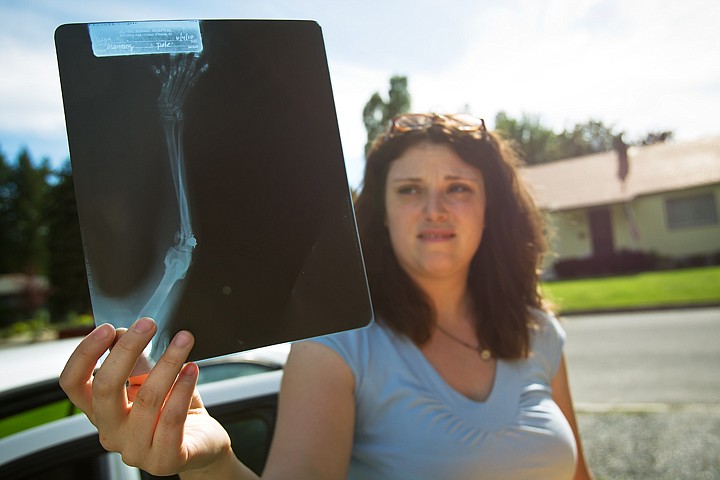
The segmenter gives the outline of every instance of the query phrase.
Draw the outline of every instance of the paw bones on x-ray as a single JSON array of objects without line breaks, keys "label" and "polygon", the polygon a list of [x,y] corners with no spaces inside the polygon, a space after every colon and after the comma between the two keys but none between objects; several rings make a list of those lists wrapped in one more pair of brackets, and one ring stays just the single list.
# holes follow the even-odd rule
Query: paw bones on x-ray
[{"label": "paw bones on x-ray", "polygon": [[153,343],[151,358],[156,358],[156,353],[162,353],[169,341],[170,332],[167,331],[166,318],[170,313],[173,306],[170,296],[172,290],[178,282],[184,278],[191,264],[192,254],[197,242],[192,230],[188,198],[186,192],[185,168],[183,144],[183,107],[188,94],[201,75],[207,71],[209,65],[201,63],[199,55],[178,55],[172,54],[167,65],[153,66],[153,72],[162,82],[159,96],[157,101],[161,122],[165,133],[166,145],[179,211],[180,225],[175,237],[175,244],[167,250],[164,261],[164,273],[156,289],[142,309],[139,315],[153,317],[158,325],[158,334]]}]

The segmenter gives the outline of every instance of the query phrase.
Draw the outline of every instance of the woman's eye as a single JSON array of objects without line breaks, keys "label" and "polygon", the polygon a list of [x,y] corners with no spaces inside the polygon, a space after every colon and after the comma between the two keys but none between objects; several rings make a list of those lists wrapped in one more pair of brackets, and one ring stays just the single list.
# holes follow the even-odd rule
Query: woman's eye
[{"label": "woman's eye", "polygon": [[418,186],[414,185],[406,185],[398,188],[397,192],[402,195],[414,195],[420,193],[420,189]]},{"label": "woman's eye", "polygon": [[448,187],[448,193],[465,193],[473,191],[471,190],[473,189],[469,186],[464,184],[453,184]]}]

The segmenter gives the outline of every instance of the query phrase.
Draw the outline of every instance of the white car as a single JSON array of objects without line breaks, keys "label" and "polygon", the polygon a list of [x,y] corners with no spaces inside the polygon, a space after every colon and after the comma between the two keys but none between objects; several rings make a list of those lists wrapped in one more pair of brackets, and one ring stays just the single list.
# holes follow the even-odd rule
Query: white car
[{"label": "white car", "polygon": [[[274,430],[278,392],[289,345],[284,344],[200,362],[200,384],[198,388],[210,413],[223,424],[230,434],[236,455],[258,473],[263,468]],[[104,480],[134,479],[152,479],[157,477],[123,464],[119,454],[106,452],[99,443],[97,431],[83,414],[74,414],[69,416],[0,438],[0,479]],[[18,386],[15,379],[12,387],[0,393],[0,420],[37,407],[66,399],[57,382],[59,370],[31,376],[31,383]],[[2,355],[9,355],[7,347],[0,350],[0,364],[3,370],[9,368]],[[60,371],[73,347],[58,358]],[[17,349],[13,354],[16,368],[22,355]]]}]

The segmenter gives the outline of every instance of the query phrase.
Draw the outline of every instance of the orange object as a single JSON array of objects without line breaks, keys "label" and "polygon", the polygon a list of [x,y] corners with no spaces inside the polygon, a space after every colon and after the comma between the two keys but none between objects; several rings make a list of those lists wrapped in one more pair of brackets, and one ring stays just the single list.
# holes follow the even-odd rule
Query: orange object
[{"label": "orange object", "polygon": [[149,374],[147,373],[144,374],[132,376],[128,378],[128,386],[141,386],[144,382]]}]

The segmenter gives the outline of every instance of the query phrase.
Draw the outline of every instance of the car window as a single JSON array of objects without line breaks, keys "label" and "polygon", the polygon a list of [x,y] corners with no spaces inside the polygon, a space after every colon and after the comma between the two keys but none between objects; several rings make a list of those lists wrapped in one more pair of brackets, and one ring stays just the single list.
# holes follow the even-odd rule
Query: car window
[{"label": "car window", "polygon": [[45,405],[27,410],[8,417],[0,419],[0,439],[18,432],[72,415],[80,413],[68,399],[61,400]]},{"label": "car window", "polygon": [[202,384],[232,378],[257,374],[270,371],[277,370],[278,368],[267,364],[252,362],[232,362],[228,363],[220,363],[209,365],[201,365],[199,371],[198,384]]},{"label": "car window", "polygon": [[239,418],[223,423],[231,438],[234,452],[240,460],[257,474],[262,474],[272,440],[274,429],[276,412],[274,407],[263,407],[247,413]]},{"label": "car window", "polygon": [[4,466],[0,469],[0,477],[4,480],[87,480],[109,478],[103,475],[102,460],[107,453],[102,448],[96,435],[62,444],[27,456]]},{"label": "car window", "polygon": [[[218,408],[210,409],[210,413],[223,425],[230,435],[234,453],[242,462],[257,474],[261,474],[266,462],[273,436],[275,424],[277,403],[277,395],[254,400],[250,403],[246,402],[233,405],[224,405]],[[142,471],[141,476],[143,480],[164,480],[180,478],[176,476],[166,477],[158,477]]]},{"label": "car window", "polygon": [[[119,454],[110,454],[103,450],[95,433],[14,460],[0,467],[0,480],[63,480],[67,479],[80,480],[165,480],[179,477],[157,477],[122,464]],[[274,432],[277,402],[277,393],[208,407],[210,412],[229,431],[235,455],[259,475],[263,470]]]},{"label": "car window", "polygon": [[78,413],[59,386],[57,379],[51,379],[0,392],[0,438],[40,425]]}]

